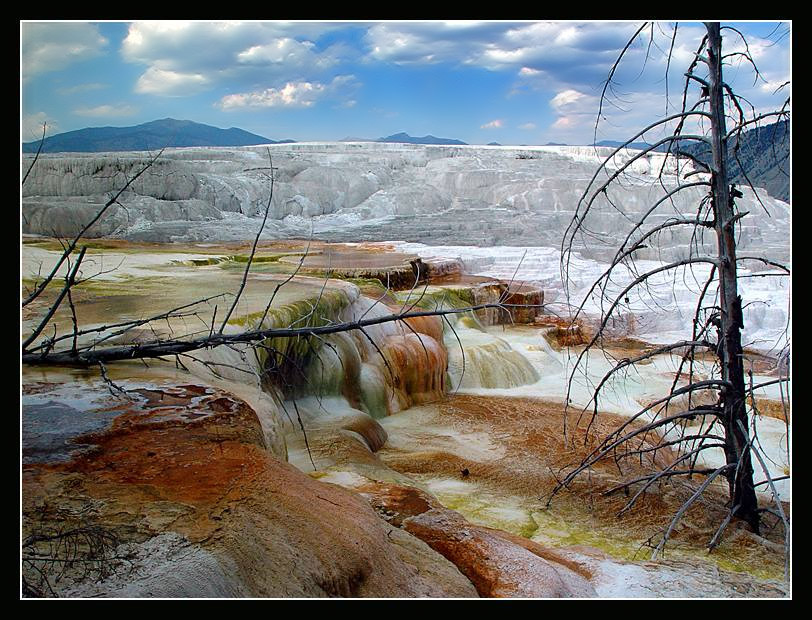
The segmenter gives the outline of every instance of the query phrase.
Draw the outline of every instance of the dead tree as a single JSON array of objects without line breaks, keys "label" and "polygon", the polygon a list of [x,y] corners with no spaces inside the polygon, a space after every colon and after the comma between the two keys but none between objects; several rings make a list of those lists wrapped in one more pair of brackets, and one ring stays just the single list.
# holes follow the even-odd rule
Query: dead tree
[{"label": "dead tree", "polygon": [[[660,553],[679,519],[718,477],[727,481],[728,515],[708,546],[713,549],[730,519],[741,519],[758,534],[766,508],[760,508],[755,487],[768,483],[785,529],[788,551],[788,521],[757,447],[758,439],[752,422],[754,391],[761,386],[747,385],[742,343],[743,313],[738,283],[742,261],[756,261],[774,270],[766,275],[789,277],[789,269],[765,256],[747,256],[737,253],[737,230],[747,213],[739,211],[735,200],[742,195],[730,182],[728,141],[759,120],[776,116],[789,118],[789,99],[778,113],[746,115],[746,101],[725,82],[723,68],[731,54],[725,55],[722,48],[722,30],[720,23],[705,23],[706,32],[684,77],[681,111],[654,122],[612,152],[597,170],[580,200],[562,242],[561,273],[569,292],[569,271],[576,240],[598,238],[601,232],[590,229],[590,215],[599,209],[598,200],[619,212],[631,226],[611,261],[573,313],[572,320],[583,317],[588,300],[598,299],[601,315],[591,339],[579,353],[569,376],[567,399],[568,404],[577,372],[583,373],[591,350],[604,350],[612,321],[619,317],[632,292],[644,291],[662,274],[687,274],[694,279],[697,298],[689,339],[645,351],[637,357],[617,360],[609,372],[591,389],[591,399],[581,413],[591,412],[590,427],[598,415],[607,384],[639,363],[667,353],[681,355],[670,391],[638,412],[607,436],[599,439],[595,448],[563,477],[550,495],[550,499],[603,459],[614,459],[619,469],[627,460],[649,458],[650,465],[657,465],[650,474],[622,482],[606,493],[621,491],[632,496],[620,513],[626,512],[654,485],[678,479],[702,481],[676,513],[653,554]],[[637,218],[624,212],[621,199],[613,200],[610,192],[639,159],[657,151],[665,151],[664,160],[685,171],[688,163],[695,171],[677,176],[676,187],[667,187],[663,181],[664,163],[658,176],[663,195]],[[689,256],[669,260],[654,268],[640,269],[635,258],[642,249],[651,247],[662,233],[673,228],[687,229],[691,235]],[[679,193],[703,187],[705,193],[691,218],[676,209],[672,217],[652,223]],[[654,24],[644,24],[634,35],[616,60],[602,93],[599,120],[617,67],[635,40],[649,28],[654,36]],[[632,142],[645,138],[647,132],[664,129],[667,135],[639,152],[625,151]],[[701,458],[707,450],[724,450],[725,462],[719,467],[702,465]],[[716,361],[711,378],[699,378],[696,364],[709,356]],[[708,162],[687,151],[690,144],[701,144],[712,154]],[[758,484],[754,481],[754,454],[768,479]],[[622,151],[631,157],[614,170],[609,164]],[[761,75],[748,52],[735,53]],[[699,431],[685,432],[685,422],[701,420]],[[676,455],[665,465],[657,464],[656,455]],[[619,285],[616,281],[624,270],[630,275]],[[687,102],[694,88],[698,98],[692,105]],[[733,28],[727,29],[731,36],[744,36]],[[698,180],[686,180],[699,172]],[[675,27],[670,49],[677,35]],[[700,279],[695,272],[705,270]]]}]

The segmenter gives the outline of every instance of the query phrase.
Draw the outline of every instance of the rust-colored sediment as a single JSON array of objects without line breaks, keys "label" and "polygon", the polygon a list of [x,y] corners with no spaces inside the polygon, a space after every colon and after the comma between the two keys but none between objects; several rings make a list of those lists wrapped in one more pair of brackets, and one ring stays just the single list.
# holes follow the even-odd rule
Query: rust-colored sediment
[{"label": "rust-colored sediment", "polygon": [[[593,450],[597,440],[628,420],[617,415],[602,412],[592,421],[591,411],[583,415],[572,409],[565,417],[563,404],[532,399],[456,395],[438,404],[438,420],[465,433],[482,433],[497,442],[502,453],[498,458],[478,459],[474,456],[466,457],[425,446],[398,449],[386,448],[379,453],[381,460],[389,467],[400,473],[413,476],[420,480],[453,479],[463,480],[497,497],[509,496],[542,508],[558,480],[579,463]],[[555,496],[552,506],[555,512],[579,528],[592,532],[612,544],[615,539],[629,545],[658,535],[704,477],[695,475],[693,480],[655,486],[638,498],[634,508],[619,517],[619,513],[632,497],[622,492],[605,493],[620,483],[655,471],[649,458],[623,458],[616,463],[613,457],[594,463],[589,471]],[[680,547],[692,553],[706,553],[706,546],[725,517],[726,486],[721,482],[707,490],[703,500],[694,503],[683,516],[678,527],[671,535],[670,548]],[[746,565],[748,557],[780,567],[783,563],[782,558],[763,547],[753,537],[735,534],[745,526],[735,521],[728,526],[730,544],[737,547],[742,566]],[[762,532],[771,543],[781,544],[783,535],[780,526]],[[672,462],[674,454],[664,449],[658,453],[656,465],[659,470]],[[652,434],[647,442],[659,441]],[[568,434],[564,438],[564,420]]]},{"label": "rust-colored sediment", "polygon": [[[147,401],[120,407],[110,430],[83,438],[95,447],[66,463],[35,463],[23,467],[23,532],[57,530],[67,514],[78,518],[84,508],[93,507],[93,522],[115,532],[123,542],[141,542],[163,532],[174,532],[232,565],[243,596],[476,596],[471,584],[451,567],[436,569],[437,560],[428,549],[412,548],[407,541],[393,542],[387,534],[391,530],[359,495],[337,486],[322,483],[270,455],[265,449],[261,428],[253,411],[243,401],[214,389],[202,396],[187,389],[152,390],[140,393]],[[442,580],[425,578],[419,563],[429,563]],[[180,592],[177,596],[194,596],[195,592]]]},{"label": "rust-colored sediment", "polygon": [[447,509],[431,496],[415,488],[383,483],[369,483],[356,489],[365,496],[384,519],[418,537],[453,563],[475,586],[481,597],[588,597],[597,595],[588,581],[593,575],[584,566],[532,541],[497,530],[472,524],[455,511]]}]

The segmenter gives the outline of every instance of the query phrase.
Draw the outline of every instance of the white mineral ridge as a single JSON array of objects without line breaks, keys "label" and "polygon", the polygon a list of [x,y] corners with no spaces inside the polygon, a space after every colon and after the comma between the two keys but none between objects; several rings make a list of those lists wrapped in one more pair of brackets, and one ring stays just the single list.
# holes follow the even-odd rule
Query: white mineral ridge
[{"label": "white mineral ridge", "polygon": [[[271,191],[269,164],[276,170],[265,238],[313,237],[334,241],[415,241],[433,245],[520,246],[558,247],[582,197],[599,164],[612,154],[612,149],[587,147],[515,147],[447,146],[370,143],[297,143],[251,147],[166,149],[150,170],[139,178],[88,234],[157,241],[191,241],[251,239],[259,228]],[[82,224],[151,157],[152,153],[47,154],[40,157],[23,189],[23,232],[40,234],[68,233]],[[677,184],[697,181],[690,165],[667,160],[661,180],[656,177],[664,163],[663,154],[649,154],[636,160],[609,193],[612,204],[602,199],[595,204],[586,223],[597,237],[575,238],[575,248],[594,258],[606,257],[621,239],[626,226]],[[740,245],[786,260],[789,254],[789,205],[742,187],[738,206],[750,214],[742,221]],[[705,188],[691,186],[658,207],[649,219],[656,224],[678,215],[695,217]],[[692,227],[672,227],[660,234],[659,245],[675,256],[688,254]],[[606,162],[609,173],[641,152],[625,149]],[[652,249],[638,254],[639,258],[658,258]],[[21,165],[26,171],[32,158],[25,156]],[[597,175],[598,182],[606,178],[606,172]]]}]

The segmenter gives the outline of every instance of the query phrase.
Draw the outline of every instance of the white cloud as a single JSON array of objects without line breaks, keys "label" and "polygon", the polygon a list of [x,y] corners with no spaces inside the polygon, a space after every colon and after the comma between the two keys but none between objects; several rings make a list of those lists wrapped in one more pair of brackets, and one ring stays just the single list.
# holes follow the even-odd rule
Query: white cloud
[{"label": "white cloud", "polygon": [[182,73],[170,70],[166,70],[151,66],[138,80],[135,87],[135,92],[141,94],[152,94],[170,96],[184,96],[201,92],[208,87],[210,80],[204,75],[197,73]]},{"label": "white cloud", "polygon": [[38,112],[25,115],[21,120],[21,138],[23,142],[38,140],[42,138],[43,123],[46,123],[46,136],[52,135],[58,131],[58,123],[51,117],[44,112]]},{"label": "white cloud", "polygon": [[220,100],[220,105],[224,110],[245,107],[311,107],[325,90],[324,84],[305,82],[293,83],[289,82],[280,89],[269,88],[261,91],[234,94],[225,96]]},{"label": "white cloud", "polygon": [[381,61],[404,65],[429,64],[444,62],[456,64],[472,64],[494,37],[499,37],[508,25],[500,23],[470,21],[466,22],[449,22],[427,21],[425,22],[386,22],[374,24],[368,29],[364,39],[370,61]]},{"label": "white cloud", "polygon": [[462,29],[445,22],[387,22],[371,26],[364,38],[368,62],[381,61],[403,65],[418,65],[444,62],[456,66],[477,67],[493,71],[514,71],[523,83],[509,87],[511,96],[517,94],[527,87],[560,90],[571,88],[583,91],[600,84],[606,77],[615,58],[637,26],[627,22],[608,22],[602,23],[565,21],[560,22],[470,22]]},{"label": "white cloud", "polygon": [[522,63],[527,57],[529,53],[529,48],[505,49],[493,48],[484,50],[481,56],[480,62],[486,66],[491,68],[495,68],[499,65],[514,65]]},{"label": "white cloud", "polygon": [[555,129],[569,129],[573,127],[576,123],[576,119],[573,117],[569,117],[563,116],[556,119],[556,121],[551,125]]},{"label": "white cloud", "polygon": [[785,97],[790,97],[791,85],[788,75],[787,78],[783,80],[771,81],[766,81],[759,86],[759,88],[763,93],[771,95],[775,93],[784,93]]},{"label": "white cloud", "polygon": [[537,128],[536,124],[532,122],[528,122],[521,125],[519,125],[519,129],[526,130],[533,130]]},{"label": "white cloud", "polygon": [[583,98],[584,94],[572,89],[568,89],[558,93],[550,100],[551,106],[558,112],[563,112],[566,108],[571,106]]},{"label": "white cloud", "polygon": [[598,98],[572,89],[567,89],[559,92],[550,99],[549,103],[557,119],[552,123],[551,128],[559,131],[563,130],[570,131],[582,128],[594,122],[597,113],[598,105]]},{"label": "white cloud", "polygon": [[338,98],[342,107],[352,107],[356,103],[354,99],[348,98],[348,94],[354,91],[359,85],[354,76],[348,75],[342,75],[335,78],[328,84],[304,81],[296,82],[287,82],[282,88],[269,88],[262,90],[226,95],[216,104],[224,110],[240,108],[304,107],[313,107],[319,100],[327,98]]},{"label": "white cloud", "polygon": [[565,28],[557,34],[555,40],[555,44],[560,45],[571,45],[577,41],[579,37],[579,32],[577,28],[573,26],[570,26]]},{"label": "white cloud", "polygon": [[35,75],[60,70],[72,64],[99,56],[108,42],[99,32],[95,25],[86,23],[36,22],[26,22],[21,24],[21,60],[23,77],[28,78]]},{"label": "white cloud", "polygon": [[535,77],[542,74],[543,72],[539,70],[528,67],[522,67],[519,72],[520,77]]},{"label": "white cloud", "polygon": [[274,64],[286,62],[301,63],[305,57],[312,55],[313,43],[308,41],[300,42],[290,38],[282,37],[265,44],[250,46],[237,54],[237,62],[248,64]]},{"label": "white cloud", "polygon": [[313,82],[341,61],[347,53],[345,44],[336,44],[320,50],[309,35],[316,39],[325,32],[338,27],[332,24],[270,22],[134,22],[121,46],[122,57],[129,62],[147,65],[147,69],[139,81],[138,92],[179,95],[192,94],[224,84],[234,90],[248,90],[263,82]]},{"label": "white cloud", "polygon": [[480,126],[481,129],[497,129],[503,127],[503,121],[500,119],[496,119]]},{"label": "white cloud", "polygon": [[104,118],[113,118],[131,116],[138,112],[137,108],[127,104],[113,105],[106,104],[93,107],[83,107],[73,110],[73,113],[80,116]]},{"label": "white cloud", "polygon": [[[518,76],[517,82],[506,87],[508,96],[553,90],[557,92],[571,90],[592,95],[599,93],[621,51],[640,26],[639,22],[604,21],[600,22],[469,22],[462,29],[445,22],[385,22],[371,26],[364,39],[368,61],[381,61],[404,65],[418,65],[444,62],[455,66],[478,67],[492,71],[511,71]],[[656,22],[651,30],[646,29],[626,52],[613,77],[613,89],[609,94],[623,107],[622,100],[626,93],[647,93],[647,107],[652,110],[659,99],[660,109],[664,110],[666,57],[674,30],[671,22]],[[679,23],[669,69],[669,93],[673,105],[679,105],[683,74],[690,64],[706,28],[698,22]],[[789,78],[789,38],[784,34],[782,42],[777,34],[770,41],[754,36],[748,36],[749,49],[765,81],[779,84]],[[754,88],[753,72],[733,56],[727,73],[745,97],[762,95],[757,83]],[[745,49],[738,34],[728,30],[724,34],[729,52],[738,52]],[[649,48],[649,33],[654,35],[653,45]],[[621,113],[613,107],[612,114]],[[782,30],[788,31],[789,23]]]}]

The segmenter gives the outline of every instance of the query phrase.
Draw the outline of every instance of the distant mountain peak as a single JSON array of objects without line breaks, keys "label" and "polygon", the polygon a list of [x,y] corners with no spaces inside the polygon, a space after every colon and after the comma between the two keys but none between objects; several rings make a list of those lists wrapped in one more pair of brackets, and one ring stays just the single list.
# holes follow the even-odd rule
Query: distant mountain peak
[{"label": "distant mountain peak", "polygon": [[[234,127],[223,129],[189,120],[179,120],[171,118],[165,118],[127,127],[91,127],[53,135],[45,138],[43,145],[43,152],[91,152],[152,150],[169,147],[214,146],[246,146],[292,141],[290,140],[275,141]],[[40,144],[40,140],[22,144],[23,152],[36,152]]]},{"label": "distant mountain peak", "polygon": [[443,145],[466,145],[467,143],[459,140],[447,138],[441,138],[430,135],[419,137],[414,137],[404,132],[400,132],[386,137],[380,138],[376,140],[377,142],[394,143],[424,144]]}]

